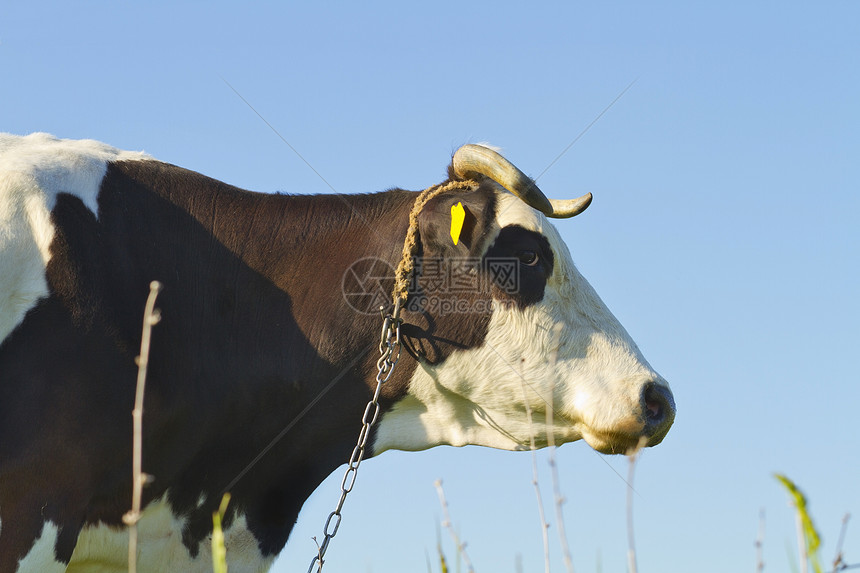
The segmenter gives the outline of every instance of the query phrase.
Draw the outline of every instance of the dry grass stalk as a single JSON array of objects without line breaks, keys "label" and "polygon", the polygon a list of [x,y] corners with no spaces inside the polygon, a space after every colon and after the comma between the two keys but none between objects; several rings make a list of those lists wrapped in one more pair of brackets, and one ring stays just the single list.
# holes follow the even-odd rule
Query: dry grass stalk
[{"label": "dry grass stalk", "polygon": [[466,545],[460,540],[453,527],[448,508],[448,506],[442,486],[442,481],[438,479],[434,482],[443,512],[443,519],[442,526],[448,530],[456,547],[458,554],[462,559],[469,573],[474,573],[474,569],[466,551]]},{"label": "dry grass stalk", "polygon": [[842,523],[836,549],[836,555],[833,562],[833,571],[836,572],[850,568],[844,561],[843,548],[848,522],[850,518],[850,514],[846,513],[842,520]]},{"label": "dry grass stalk", "polygon": [[137,557],[137,524],[140,518],[142,492],[143,486],[152,478],[142,471],[142,433],[143,403],[148,362],[152,327],[160,321],[160,314],[154,307],[156,298],[161,289],[161,284],[154,280],[150,285],[150,292],[145,306],[140,353],[137,358],[138,372],[134,409],[132,413],[133,419],[133,478],[132,507],[130,511],[123,516],[123,522],[129,527],[128,566],[129,573],[136,573]]},{"label": "dry grass stalk", "polygon": [[539,484],[535,436],[532,413],[529,403],[527,393],[524,377],[520,376],[523,395],[523,402],[525,406],[530,437],[530,447],[532,458],[532,464],[533,474],[532,485],[534,486],[537,500],[544,549],[545,567],[545,573],[550,573],[550,562],[548,532],[549,525],[546,519],[543,505],[541,492]]},{"label": "dry grass stalk", "polygon": [[758,534],[755,542],[756,554],[756,573],[763,573],[764,569],[763,547],[765,532],[765,510],[761,509],[760,513]]},{"label": "dry grass stalk", "polygon": [[633,517],[633,496],[635,492],[633,485],[634,481],[635,465],[642,450],[645,446],[648,438],[642,437],[637,445],[627,452],[629,462],[627,483],[628,487],[627,492],[627,524],[628,546],[628,573],[637,573],[637,566]]},{"label": "dry grass stalk", "polygon": [[[567,573],[574,573],[572,557],[567,540],[563,515],[563,505],[566,501],[560,489],[560,481],[556,459],[556,447],[552,431],[554,420],[554,395],[551,390],[546,411],[546,431],[548,450],[548,462],[551,469],[551,475],[560,545],[562,550],[563,559]],[[558,349],[560,345],[561,331],[560,325],[556,325],[553,334],[553,351],[549,359],[553,365],[557,360]]]}]

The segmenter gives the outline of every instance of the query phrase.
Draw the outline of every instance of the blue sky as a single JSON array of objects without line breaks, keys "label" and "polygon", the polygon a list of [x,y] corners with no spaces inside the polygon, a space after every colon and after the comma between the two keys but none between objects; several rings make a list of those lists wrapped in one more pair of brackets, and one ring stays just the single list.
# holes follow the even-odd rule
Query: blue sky
[{"label": "blue sky", "polygon": [[[856,2],[658,3],[362,3],[84,2],[32,2],[0,5],[0,130],[15,132],[47,131],[62,137],[99,139],[125,149],[136,149],[248,189],[318,194],[331,191],[225,83],[229,82],[340,193],[371,191],[397,186],[419,190],[442,179],[452,150],[465,142],[490,141],[526,172],[538,175],[633,81],[631,89],[538,181],[547,194],[561,197],[593,192],[595,202],[582,217],[557,223],[579,267],[674,389],[679,412],[665,443],[644,453],[636,470],[634,505],[639,570],[665,573],[755,570],[755,543],[761,510],[765,510],[765,571],[788,571],[795,532],[792,511],[772,472],[785,472],[803,487],[824,540],[823,558],[831,561],[842,515],[860,512],[858,446],[860,282],[860,73],[860,6]],[[383,455],[363,465],[325,571],[427,571],[426,554],[433,560],[441,512],[432,482],[442,478],[456,527],[478,571],[542,571],[543,553],[529,455],[468,447]],[[626,564],[626,458],[598,456],[581,442],[557,450],[569,540],[577,572],[624,571]],[[310,498],[274,571],[305,571],[338,490],[339,474]],[[860,524],[852,522],[844,546],[849,562],[860,562]],[[537,454],[545,500],[552,499],[546,451]],[[550,532],[553,571],[563,571],[554,517]],[[454,550],[443,531],[443,545],[450,558]]]}]

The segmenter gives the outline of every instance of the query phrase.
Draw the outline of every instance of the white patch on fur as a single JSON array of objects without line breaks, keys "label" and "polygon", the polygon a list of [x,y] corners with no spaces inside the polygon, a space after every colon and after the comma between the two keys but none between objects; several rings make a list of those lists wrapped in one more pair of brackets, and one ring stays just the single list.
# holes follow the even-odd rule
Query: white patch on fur
[{"label": "white patch on fur", "polygon": [[56,561],[54,549],[58,533],[58,527],[53,523],[49,521],[44,523],[41,534],[25,557],[18,564],[17,573],[62,573],[67,570],[65,564]]},{"label": "white patch on fur", "polygon": [[[212,571],[211,538],[204,539],[200,544],[197,556],[192,558],[187,549],[182,543],[182,531],[185,524],[184,518],[175,516],[169,504],[163,498],[150,504],[144,511],[138,525],[138,569],[141,573],[171,571],[208,573]],[[81,533],[67,571],[71,573],[80,571],[119,572],[128,570],[128,532],[126,528],[116,528],[100,524],[86,527]],[[224,532],[228,568],[231,573],[260,573],[268,570],[274,560],[274,556],[262,557],[257,541],[248,529],[244,516],[238,516]]]},{"label": "white patch on fur", "polygon": [[92,140],[62,140],[41,132],[27,136],[0,134],[0,344],[22,320],[27,311],[48,294],[44,268],[50,259],[50,245],[54,237],[51,213],[59,193],[67,193],[77,195],[93,213],[98,214],[97,197],[109,161],[150,159],[141,152],[125,152]]},{"label": "white patch on fur", "polygon": [[[555,228],[541,214],[507,192],[498,191],[496,231],[513,224],[544,234],[554,252],[554,268],[545,290],[543,301],[523,309],[495,304],[485,343],[479,347],[456,351],[438,367],[420,364],[411,380],[407,396],[382,417],[374,446],[375,454],[388,449],[420,450],[443,444],[458,446],[470,444],[512,450],[527,449],[533,436],[538,447],[547,445],[547,430],[552,432],[556,445],[583,438],[595,449],[612,449],[620,437],[635,436],[643,427],[640,395],[646,382],[669,386],[648,364],[635,344],[573,264],[569,252]],[[550,404],[553,408],[551,428],[546,426],[546,414]],[[531,412],[532,424],[528,420],[526,403]]]}]

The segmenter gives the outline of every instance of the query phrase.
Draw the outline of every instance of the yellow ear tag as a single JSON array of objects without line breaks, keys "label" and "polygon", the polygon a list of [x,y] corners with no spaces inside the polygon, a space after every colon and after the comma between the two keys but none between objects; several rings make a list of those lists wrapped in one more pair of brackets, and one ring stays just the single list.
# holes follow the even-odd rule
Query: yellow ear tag
[{"label": "yellow ear tag", "polygon": [[454,245],[458,244],[459,239],[463,226],[465,218],[465,211],[460,201],[456,205],[452,205],[451,210],[451,227],[450,232]]}]

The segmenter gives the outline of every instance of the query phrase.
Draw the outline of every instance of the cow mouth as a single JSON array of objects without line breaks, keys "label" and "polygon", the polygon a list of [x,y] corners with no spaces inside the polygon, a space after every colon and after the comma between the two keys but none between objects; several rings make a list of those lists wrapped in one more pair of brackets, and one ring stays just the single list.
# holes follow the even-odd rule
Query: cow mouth
[{"label": "cow mouth", "polygon": [[584,429],[582,435],[585,442],[593,449],[602,454],[610,454],[614,455],[618,454],[631,455],[643,447],[648,447],[656,445],[662,440],[663,436],[656,438],[650,438],[641,434],[630,434],[619,432],[592,430],[594,429]]}]

